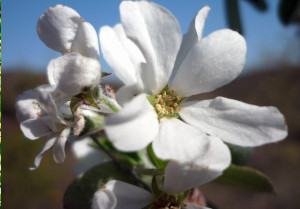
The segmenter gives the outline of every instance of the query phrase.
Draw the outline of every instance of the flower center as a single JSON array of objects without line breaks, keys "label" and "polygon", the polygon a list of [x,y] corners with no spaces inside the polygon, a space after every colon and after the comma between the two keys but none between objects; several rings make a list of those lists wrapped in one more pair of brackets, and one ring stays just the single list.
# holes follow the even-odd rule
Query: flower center
[{"label": "flower center", "polygon": [[176,92],[174,89],[170,90],[167,87],[163,89],[161,93],[155,96],[154,97],[153,103],[152,103],[158,115],[159,120],[160,119],[164,117],[169,117],[167,118],[175,117],[179,117],[179,115],[178,113],[181,109],[179,105],[182,100],[183,99],[179,96],[175,94]]},{"label": "flower center", "polygon": [[155,209],[181,209],[181,205],[179,200],[175,196],[166,194],[161,194],[163,195],[158,196],[152,208]]}]

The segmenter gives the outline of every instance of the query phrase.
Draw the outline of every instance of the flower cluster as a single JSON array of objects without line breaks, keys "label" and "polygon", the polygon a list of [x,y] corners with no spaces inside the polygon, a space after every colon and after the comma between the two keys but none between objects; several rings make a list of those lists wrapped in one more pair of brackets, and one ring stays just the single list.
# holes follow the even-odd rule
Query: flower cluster
[{"label": "flower cluster", "polygon": [[[46,143],[36,158],[31,170],[39,166],[43,153],[54,146],[54,161],[61,163],[65,158],[64,146],[69,136],[76,136],[78,141],[84,136],[92,136],[95,144],[111,158],[122,174],[132,177],[130,181],[124,183],[124,178],[108,179],[99,186],[89,204],[95,209],[139,209],[143,208],[156,209],[162,208],[185,209],[204,208],[205,204],[194,201],[188,201],[188,192],[199,186],[209,182],[222,175],[223,171],[231,165],[231,155],[228,144],[246,147],[254,147],[284,139],[287,134],[287,128],[284,122],[284,118],[276,107],[260,107],[221,97],[209,100],[192,100],[191,96],[212,91],[230,82],[239,75],[245,62],[246,52],[246,43],[244,38],[237,32],[228,29],[218,30],[202,38],[202,33],[210,8],[206,6],[199,11],[191,22],[188,32],[183,36],[176,18],[166,9],[152,2],[144,1],[123,1],[120,6],[121,23],[113,27],[105,26],[100,29],[99,35],[100,43],[104,58],[124,85],[115,94],[109,86],[100,86],[101,68],[99,57],[98,37],[95,29],[74,10],[66,6],[58,5],[49,8],[40,18],[37,25],[37,31],[40,38],[48,47],[61,53],[61,56],[50,61],[47,71],[49,83],[23,93],[16,100],[17,117],[25,137],[33,140],[47,135]],[[82,153],[90,152],[85,143],[77,143],[75,151]],[[134,162],[127,159],[134,153],[138,156]],[[121,165],[125,158],[130,166]],[[144,177],[145,172],[151,179]]]}]

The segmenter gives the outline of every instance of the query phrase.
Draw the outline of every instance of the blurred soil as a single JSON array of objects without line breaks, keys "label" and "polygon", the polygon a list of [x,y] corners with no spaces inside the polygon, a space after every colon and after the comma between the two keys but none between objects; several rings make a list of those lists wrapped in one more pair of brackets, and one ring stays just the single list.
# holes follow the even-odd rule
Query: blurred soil
[{"label": "blurred soil", "polygon": [[[300,68],[283,67],[279,69],[265,70],[236,80],[212,93],[202,95],[193,98],[212,98],[218,95],[252,104],[264,106],[276,106],[285,115],[289,130],[289,137],[281,142],[267,145],[256,148],[249,166],[255,168],[268,175],[272,180],[276,188],[276,194],[269,194],[259,193],[226,185],[214,184],[208,184],[201,187],[207,198],[222,209],[300,209],[300,203],[300,122]],[[2,207],[7,208],[46,209],[57,209],[62,208],[62,199],[64,191],[74,178],[72,168],[75,162],[67,146],[67,158],[65,163],[59,165],[54,162],[51,151],[47,152],[40,166],[36,171],[29,171],[28,168],[44,142],[43,138],[33,141],[25,140],[15,118],[14,104],[16,96],[24,91],[46,83],[46,76],[32,73],[15,71],[10,73],[2,73],[2,176]]]}]

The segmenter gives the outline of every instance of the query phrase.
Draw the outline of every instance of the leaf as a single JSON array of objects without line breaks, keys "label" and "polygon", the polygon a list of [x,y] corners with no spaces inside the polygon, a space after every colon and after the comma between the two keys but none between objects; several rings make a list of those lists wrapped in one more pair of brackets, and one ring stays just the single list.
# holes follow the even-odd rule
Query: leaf
[{"label": "leaf", "polygon": [[252,4],[255,8],[261,11],[266,11],[268,7],[266,1],[264,0],[247,0],[248,2]]},{"label": "leaf", "polygon": [[239,4],[238,0],[226,0],[226,6],[227,18],[229,26],[231,29],[237,31],[241,34],[243,34],[242,24],[241,21],[239,9]]},{"label": "leaf", "polygon": [[218,177],[214,182],[220,183],[224,183],[242,187],[250,189],[261,192],[275,193],[273,185],[271,181],[267,176],[260,172],[252,168],[234,165],[235,164],[231,164],[223,173],[222,176]]},{"label": "leaf", "polygon": [[300,21],[300,10],[298,5],[300,4],[300,0],[281,0],[279,4],[279,8],[278,13],[279,11],[279,17],[283,24],[285,25],[289,24],[293,22],[299,23]]},{"label": "leaf", "polygon": [[231,145],[233,144],[226,143],[229,148],[231,153],[232,163],[236,165],[246,165],[250,160],[253,154],[253,147],[242,147],[235,145]]},{"label": "leaf", "polygon": [[164,169],[166,166],[168,162],[169,161],[164,161],[156,157],[152,148],[152,144],[150,144],[149,146],[148,144],[147,150],[150,157],[152,161],[156,167],[156,168],[160,169]]},{"label": "leaf", "polygon": [[100,186],[113,179],[135,184],[128,176],[123,173],[117,168],[113,162],[107,162],[98,165],[94,167],[89,170],[82,176],[75,179],[67,189],[64,195],[63,201],[64,209],[91,209],[91,201],[95,192],[99,189]]}]

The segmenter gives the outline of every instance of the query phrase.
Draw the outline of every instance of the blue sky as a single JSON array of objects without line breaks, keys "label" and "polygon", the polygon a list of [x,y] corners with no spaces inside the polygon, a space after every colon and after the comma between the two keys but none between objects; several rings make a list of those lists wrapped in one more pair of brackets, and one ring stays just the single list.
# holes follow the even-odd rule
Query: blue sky
[{"label": "blue sky", "polygon": [[[13,68],[21,66],[34,69],[40,72],[45,72],[49,61],[54,58],[61,55],[48,48],[40,41],[36,32],[36,24],[39,17],[50,6],[58,4],[63,4],[74,8],[84,19],[92,24],[98,32],[101,26],[106,25],[112,26],[119,22],[119,6],[120,0],[59,0],[2,0],[2,68],[3,72],[8,71]],[[240,0],[241,12],[248,49],[247,55],[246,70],[262,63],[263,57],[274,56],[281,56],[289,39],[295,35],[295,28],[291,27],[285,27],[280,23],[277,13],[277,8],[278,0],[268,0],[269,8],[265,14],[258,11],[251,5],[245,1]],[[197,11],[206,5],[211,6],[211,11],[208,17],[204,31],[204,36],[216,30],[224,28],[228,28],[225,17],[224,0],[153,0],[164,6],[174,14],[180,23],[183,33],[185,33],[190,23]],[[100,60],[103,66],[104,71],[111,71],[101,56]],[[272,63],[272,59],[267,61]]]}]

